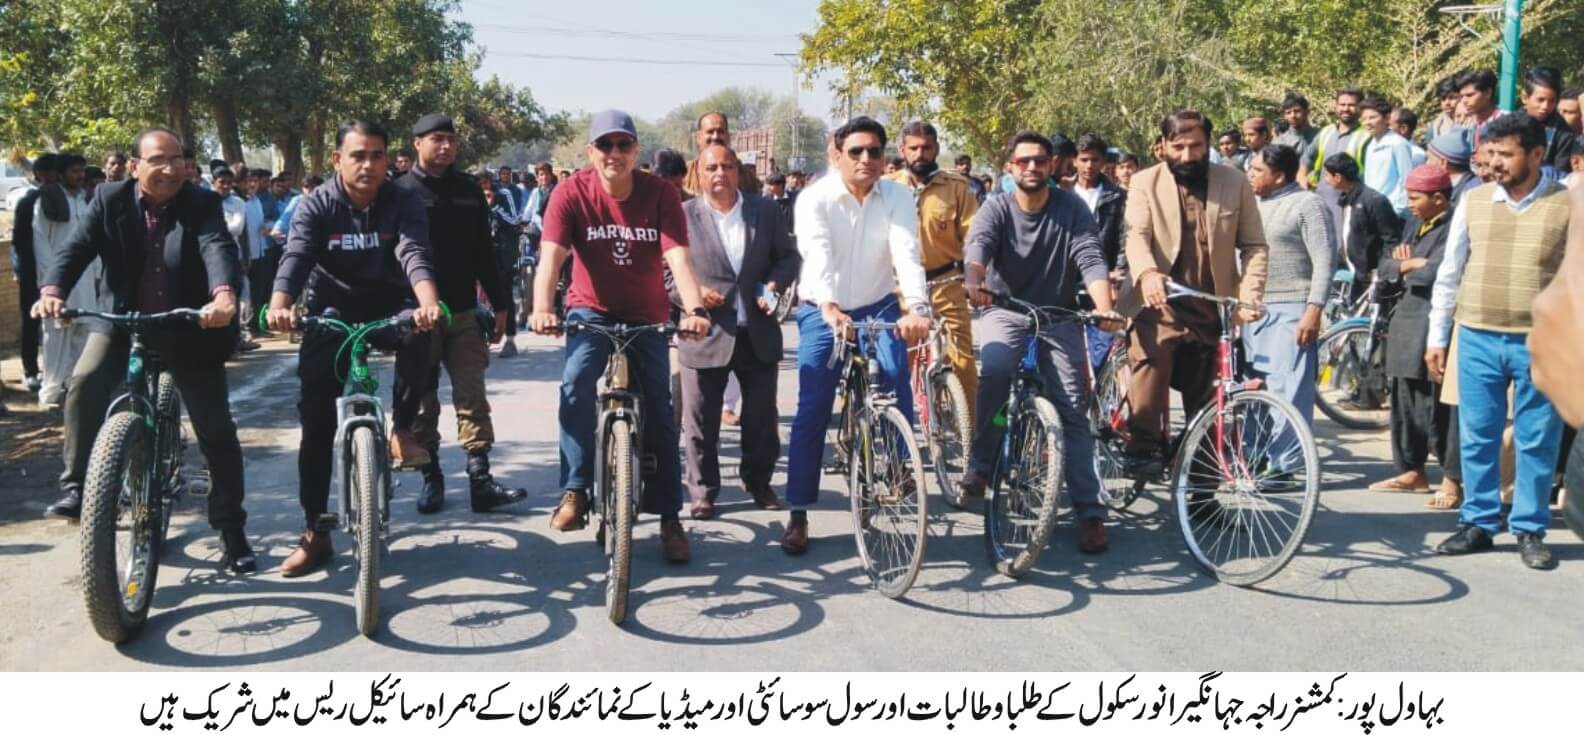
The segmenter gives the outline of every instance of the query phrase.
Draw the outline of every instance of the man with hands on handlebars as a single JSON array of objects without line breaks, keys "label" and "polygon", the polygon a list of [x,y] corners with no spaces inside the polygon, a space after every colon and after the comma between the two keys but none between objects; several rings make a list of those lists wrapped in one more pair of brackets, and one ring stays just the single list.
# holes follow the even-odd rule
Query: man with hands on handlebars
[{"label": "man with hands on handlebars", "polygon": [[[396,369],[408,389],[397,394],[390,424],[411,427],[428,378],[431,331],[442,315],[432,264],[426,208],[419,194],[388,181],[388,134],[377,124],[354,119],[338,128],[332,160],[337,174],[299,203],[291,223],[286,249],[279,265],[267,315],[269,330],[282,332],[294,329],[293,305],[306,288],[305,305],[311,314],[333,307],[348,322],[374,321],[411,308],[416,333],[402,335],[391,329],[374,333],[369,341],[378,348],[397,350]],[[328,530],[320,523],[327,509],[337,422],[336,405],[349,365],[340,350],[344,334],[311,330],[301,341],[298,370],[301,386],[298,406],[302,428],[299,462],[300,498],[307,527],[297,549],[281,564],[284,577],[301,576],[321,567],[333,554]],[[421,451],[412,435],[396,431],[390,441],[406,445],[405,455]]]},{"label": "man with hands on handlebars", "polygon": [[[684,340],[707,334],[711,324],[688,258],[686,222],[678,189],[658,178],[637,170],[639,143],[631,115],[608,109],[592,116],[586,151],[591,165],[556,186],[543,218],[544,225],[530,324],[537,334],[553,334],[561,331],[561,320],[554,310],[556,282],[569,252],[575,254],[571,284],[566,296],[567,322],[602,327],[651,325],[668,321],[671,306],[663,273],[669,268],[685,311],[677,329]],[[659,515],[663,556],[669,563],[685,563],[691,558],[688,540],[680,521],[682,490],[679,439],[670,389],[669,350],[665,338],[656,331],[635,335],[627,348],[634,382],[642,395],[643,450],[656,456],[655,475],[643,482],[641,509]],[[597,384],[615,347],[608,338],[586,330],[568,335],[560,399],[560,486],[564,491],[550,523],[558,531],[574,531],[585,527],[595,459]]]}]

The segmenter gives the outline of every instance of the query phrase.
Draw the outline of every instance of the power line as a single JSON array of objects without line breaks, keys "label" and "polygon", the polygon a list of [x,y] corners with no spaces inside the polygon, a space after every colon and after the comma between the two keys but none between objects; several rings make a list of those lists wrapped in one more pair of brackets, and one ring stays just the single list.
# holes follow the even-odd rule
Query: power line
[{"label": "power line", "polygon": [[612,57],[546,54],[527,52],[504,52],[488,51],[489,55],[496,56],[528,58],[550,60],[562,60],[604,63],[623,63],[657,65],[730,67],[756,67],[785,69],[785,64],[779,63],[745,62],[713,60],[665,59],[623,57]]},{"label": "power line", "polygon": [[609,29],[544,25],[511,25],[476,23],[473,27],[496,30],[509,33],[534,35],[550,33],[573,36],[591,36],[632,40],[645,40],[675,42],[691,41],[713,43],[760,44],[797,38],[796,34],[766,35],[736,35],[654,31],[629,31]]}]

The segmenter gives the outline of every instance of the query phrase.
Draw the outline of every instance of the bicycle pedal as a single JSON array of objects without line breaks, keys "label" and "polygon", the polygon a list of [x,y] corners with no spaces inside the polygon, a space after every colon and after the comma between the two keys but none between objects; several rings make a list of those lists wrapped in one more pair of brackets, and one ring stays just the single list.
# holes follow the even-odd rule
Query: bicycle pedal
[{"label": "bicycle pedal", "polygon": [[316,527],[321,528],[340,528],[340,514],[333,512],[327,512],[320,514]]},{"label": "bicycle pedal", "polygon": [[822,468],[825,475],[829,475],[842,476],[848,473],[845,463],[838,462],[834,462],[826,465]]},{"label": "bicycle pedal", "polygon": [[658,460],[657,456],[651,453],[644,453],[640,459],[640,471],[642,475],[649,476],[656,474],[658,470]]},{"label": "bicycle pedal", "polygon": [[206,497],[211,494],[212,484],[210,473],[206,470],[199,470],[189,473],[183,473],[176,478],[181,485],[182,491],[194,497]]}]

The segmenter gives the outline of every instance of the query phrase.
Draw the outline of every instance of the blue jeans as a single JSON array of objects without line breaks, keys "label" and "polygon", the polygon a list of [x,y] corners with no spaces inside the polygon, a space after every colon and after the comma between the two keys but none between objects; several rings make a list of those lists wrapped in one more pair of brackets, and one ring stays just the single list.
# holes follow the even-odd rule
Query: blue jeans
[{"label": "blue jeans", "polygon": [[[656,333],[645,333],[632,341],[628,350],[630,376],[642,395],[643,450],[656,456],[656,474],[645,478],[641,510],[674,519],[681,508],[680,444],[670,390],[669,347],[665,338]],[[580,332],[567,338],[559,411],[560,437],[560,487],[585,492],[592,486],[598,413],[597,384],[615,347],[610,339],[598,333]],[[611,327],[622,322],[591,309],[579,307],[568,312],[567,323],[582,322]]]},{"label": "blue jeans", "polygon": [[1549,496],[1560,446],[1562,422],[1548,398],[1537,389],[1531,379],[1527,334],[1494,332],[1458,325],[1459,437],[1465,497],[1460,514],[1460,523],[1475,525],[1492,534],[1499,532],[1501,520],[1499,458],[1501,439],[1508,415],[1507,388],[1513,385],[1515,404],[1513,408],[1516,469],[1512,511],[1508,519],[1509,531],[1544,536],[1550,521]]},{"label": "blue jeans", "polygon": [[[799,396],[788,447],[787,502],[793,506],[807,506],[815,503],[819,490],[827,429],[831,421],[836,389],[840,379],[840,365],[834,368],[826,367],[833,350],[832,333],[816,305],[804,304],[798,312],[799,341],[798,354]],[[883,332],[876,347],[884,385],[878,387],[896,392],[898,406],[911,423],[914,418],[905,342],[893,332]],[[901,315],[896,298],[889,295],[879,302],[847,312],[856,322],[872,316],[883,321],[896,321]]]},{"label": "blue jeans", "polygon": [[[1301,349],[1296,342],[1297,327],[1308,304],[1300,302],[1265,303],[1265,313],[1258,319],[1244,326],[1242,340],[1254,371],[1260,376],[1271,393],[1291,403],[1309,426],[1313,426],[1318,352],[1317,342]],[[1270,447],[1280,470],[1292,470],[1303,463],[1297,433],[1274,428],[1265,430],[1276,432],[1277,440],[1287,445]]]}]

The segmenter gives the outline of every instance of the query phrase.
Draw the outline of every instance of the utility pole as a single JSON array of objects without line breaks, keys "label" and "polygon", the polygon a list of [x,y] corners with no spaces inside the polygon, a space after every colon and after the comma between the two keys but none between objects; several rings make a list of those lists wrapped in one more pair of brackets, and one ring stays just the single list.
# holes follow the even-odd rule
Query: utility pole
[{"label": "utility pole", "polygon": [[1499,95],[1499,105],[1503,110],[1510,111],[1516,109],[1516,92],[1518,81],[1518,70],[1519,50],[1522,27],[1521,15],[1525,0],[1505,0],[1503,37],[1500,58]]},{"label": "utility pole", "polygon": [[800,168],[801,159],[800,130],[801,112],[798,100],[798,69],[797,60],[799,54],[791,52],[780,52],[774,54],[790,64],[793,72],[792,98],[793,108],[793,114],[791,123],[792,133],[792,147],[787,164],[787,170],[796,170]]}]

